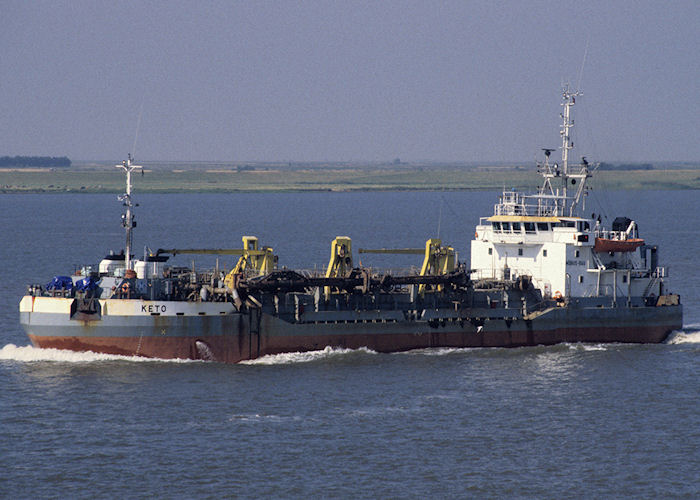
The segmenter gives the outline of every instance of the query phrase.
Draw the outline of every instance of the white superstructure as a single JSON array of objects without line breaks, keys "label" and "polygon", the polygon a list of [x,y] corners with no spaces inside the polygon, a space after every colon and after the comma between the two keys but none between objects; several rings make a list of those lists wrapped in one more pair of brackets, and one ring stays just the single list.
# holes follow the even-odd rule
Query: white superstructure
[{"label": "white superstructure", "polygon": [[540,290],[545,298],[559,298],[563,300],[586,297],[612,297],[614,302],[623,300],[629,303],[644,301],[663,294],[662,279],[665,275],[664,268],[657,267],[657,247],[647,245],[638,237],[636,222],[626,218],[617,218],[609,231],[601,226],[600,219],[587,218],[579,216],[587,190],[586,181],[592,175],[585,157],[579,165],[569,165],[569,151],[574,147],[569,133],[574,124],[570,111],[581,92],[572,92],[566,87],[563,91],[561,165],[549,163],[552,150],[545,149],[545,161],[537,166],[544,183],[535,194],[523,194],[516,191],[504,191],[491,217],[481,218],[471,248],[471,268],[475,270],[474,279],[514,281],[524,277]]}]

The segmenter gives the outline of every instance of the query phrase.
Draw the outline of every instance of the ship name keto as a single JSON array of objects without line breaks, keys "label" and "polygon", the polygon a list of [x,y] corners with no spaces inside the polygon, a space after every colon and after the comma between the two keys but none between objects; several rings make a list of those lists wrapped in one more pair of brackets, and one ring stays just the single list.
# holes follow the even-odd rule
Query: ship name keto
[{"label": "ship name keto", "polygon": [[152,304],[150,305],[142,305],[141,308],[141,312],[144,313],[162,313],[166,312],[166,305]]},{"label": "ship name keto", "polygon": [[567,260],[566,263],[568,265],[575,265],[582,266],[586,265],[586,261],[578,260]]}]

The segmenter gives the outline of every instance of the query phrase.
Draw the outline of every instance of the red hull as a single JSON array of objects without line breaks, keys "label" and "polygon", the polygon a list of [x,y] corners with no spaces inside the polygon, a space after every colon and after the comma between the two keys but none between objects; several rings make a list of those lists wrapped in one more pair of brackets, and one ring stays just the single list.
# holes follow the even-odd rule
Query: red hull
[{"label": "red hull", "polygon": [[[490,331],[482,333],[460,332],[398,333],[300,336],[296,335],[268,337],[251,335],[185,337],[72,337],[62,336],[58,337],[29,335],[32,342],[36,347],[87,351],[130,356],[135,355],[156,358],[205,359],[233,363],[270,354],[318,350],[328,346],[354,349],[365,347],[380,352],[396,352],[423,348],[446,347],[516,347],[536,345],[551,345],[563,342],[585,342],[658,343],[663,341],[675,327],[663,325],[643,328],[635,327],[586,328],[582,327],[538,331],[518,330]],[[196,342],[204,343],[208,349],[204,354],[197,347]]]}]

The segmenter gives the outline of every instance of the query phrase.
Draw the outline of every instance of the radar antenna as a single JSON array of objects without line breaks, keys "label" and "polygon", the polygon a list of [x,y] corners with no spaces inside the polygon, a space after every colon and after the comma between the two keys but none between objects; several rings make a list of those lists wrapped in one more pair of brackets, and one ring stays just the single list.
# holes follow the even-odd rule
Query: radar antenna
[{"label": "radar antenna", "polygon": [[[577,170],[570,171],[569,160],[569,151],[575,147],[570,135],[570,130],[574,125],[574,121],[571,116],[571,109],[575,104],[575,98],[583,94],[580,90],[574,92],[570,90],[567,84],[562,91],[563,100],[562,105],[565,111],[560,115],[563,121],[560,133],[562,137],[561,155],[562,161],[562,168],[561,183],[563,199],[562,214],[571,216],[585,191],[585,181],[590,175],[588,171],[588,162],[584,160],[583,164],[579,166]],[[571,186],[575,185],[578,180],[579,184],[574,195],[570,199],[567,192],[569,183],[569,179],[571,179]]]},{"label": "radar antenna", "polygon": [[542,148],[545,157],[543,163],[538,163],[538,171],[543,178],[543,183],[535,196],[527,197],[527,201],[536,203],[536,214],[541,215],[574,216],[578,205],[587,192],[586,181],[590,176],[589,163],[584,156],[580,165],[569,164],[569,152],[574,146],[571,136],[571,129],[574,125],[571,109],[575,104],[575,98],[583,94],[580,90],[573,91],[565,84],[562,93],[562,103],[563,111],[560,115],[562,119],[560,134],[562,138],[561,151],[561,161],[550,162],[554,149]]}]

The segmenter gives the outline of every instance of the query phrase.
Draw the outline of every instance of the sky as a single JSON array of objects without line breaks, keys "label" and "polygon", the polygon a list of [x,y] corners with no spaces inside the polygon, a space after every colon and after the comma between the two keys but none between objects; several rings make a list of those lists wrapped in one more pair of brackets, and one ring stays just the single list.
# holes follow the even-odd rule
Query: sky
[{"label": "sky", "polygon": [[560,97],[563,83],[584,91],[574,107],[576,155],[603,162],[700,161],[700,1],[512,1],[224,1],[48,1],[0,0],[0,155],[67,156],[75,161],[121,160],[130,152],[140,161],[381,161],[532,162],[543,147],[560,147]]}]

